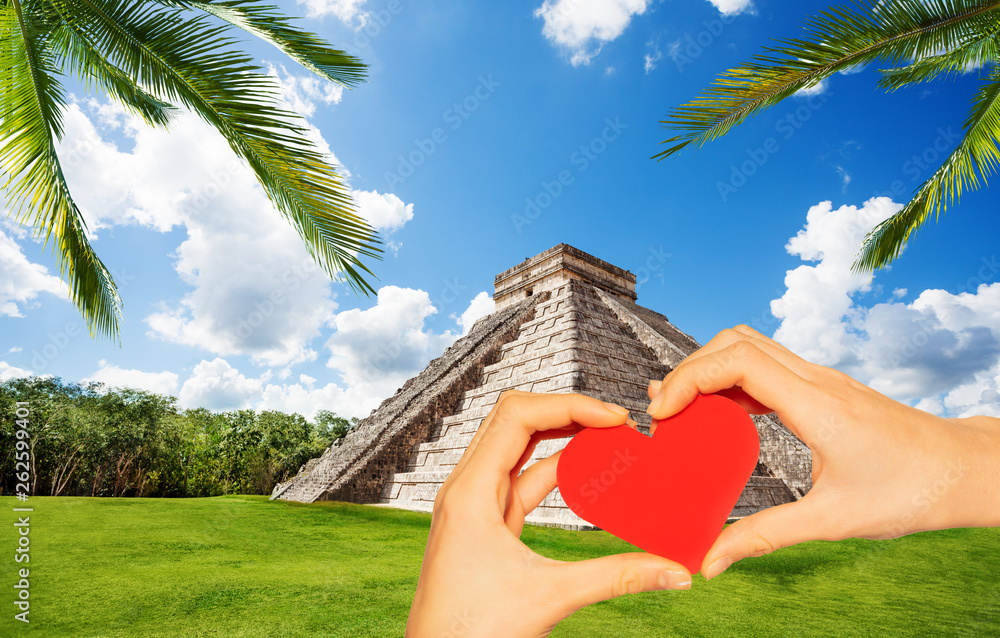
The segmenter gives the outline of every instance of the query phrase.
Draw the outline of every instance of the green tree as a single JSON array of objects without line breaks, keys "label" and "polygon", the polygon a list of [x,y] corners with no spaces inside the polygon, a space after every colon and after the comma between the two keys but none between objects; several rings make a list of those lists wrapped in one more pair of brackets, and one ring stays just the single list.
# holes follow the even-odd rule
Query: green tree
[{"label": "green tree", "polygon": [[280,106],[278,85],[240,49],[234,31],[241,29],[271,44],[315,74],[349,88],[365,78],[365,64],[295,26],[274,7],[257,0],[0,0],[0,168],[6,174],[2,186],[12,216],[53,247],[71,295],[92,333],[118,338],[122,304],[114,280],[89,243],[83,218],[67,186],[55,144],[63,136],[62,117],[67,98],[59,77],[72,75],[88,88],[96,87],[150,125],[166,127],[179,105],[196,113],[222,134],[236,154],[251,167],[269,198],[305,241],[308,251],[332,277],[343,277],[357,292],[374,292],[363,273],[372,273],[362,262],[362,257],[378,257],[380,240],[370,225],[358,216],[340,175],[308,137],[302,118]]},{"label": "green tree", "polygon": [[662,160],[690,145],[699,146],[726,133],[746,119],[802,90],[814,86],[834,73],[867,64],[885,65],[878,85],[891,92],[905,86],[962,74],[971,68],[986,67],[986,76],[975,96],[964,124],[965,136],[943,163],[918,189],[904,208],[871,231],[863,242],[853,267],[858,272],[871,272],[893,262],[916,230],[934,213],[936,218],[959,199],[962,192],[975,189],[993,173],[1000,158],[997,141],[1000,130],[1000,72],[995,64],[1000,58],[1000,2],[975,0],[891,0],[872,2],[866,0],[824,11],[807,22],[804,37],[779,41],[745,64],[721,74],[702,96],[673,110],[662,124],[678,133],[662,143],[670,146],[654,157]]}]

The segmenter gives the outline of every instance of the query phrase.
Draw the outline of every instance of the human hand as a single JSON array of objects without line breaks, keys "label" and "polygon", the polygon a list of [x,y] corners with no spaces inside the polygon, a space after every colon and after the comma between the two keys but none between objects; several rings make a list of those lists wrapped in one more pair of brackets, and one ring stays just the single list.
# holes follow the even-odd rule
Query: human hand
[{"label": "human hand", "polygon": [[983,417],[947,419],[898,403],[838,371],[807,362],[779,344],[746,326],[724,331],[677,366],[659,383],[651,382],[649,411],[655,423],[680,411],[699,394],[718,393],[736,401],[752,414],[773,413],[812,450],[812,489],[799,501],[766,509],[726,527],[706,556],[701,571],[711,579],[742,558],[762,555],[779,548],[810,540],[839,540],[852,537],[885,539],[920,531],[955,527],[1000,525],[1000,430],[997,420]]},{"label": "human hand", "polygon": [[405,633],[410,638],[429,636],[546,636],[560,620],[586,605],[623,594],[658,589],[689,589],[691,576],[683,566],[664,558],[642,552],[628,553],[575,562],[556,561],[536,554],[519,540],[525,518],[555,486],[559,451],[518,474],[541,440],[571,436],[585,427],[612,427],[627,424],[627,410],[583,395],[506,392],[486,417],[466,451],[437,494],[422,568]]}]

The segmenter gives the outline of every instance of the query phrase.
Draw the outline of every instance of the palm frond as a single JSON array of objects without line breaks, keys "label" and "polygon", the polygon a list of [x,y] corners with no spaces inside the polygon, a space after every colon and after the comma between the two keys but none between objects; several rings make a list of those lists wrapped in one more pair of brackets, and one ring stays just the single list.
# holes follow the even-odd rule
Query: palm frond
[{"label": "palm frond", "polygon": [[956,50],[974,34],[994,26],[1000,0],[898,0],[890,3],[862,0],[849,5],[831,9],[807,21],[805,38],[778,41],[778,46],[764,48],[765,54],[754,56],[750,62],[722,74],[704,95],[673,110],[661,124],[680,133],[662,142],[669,147],[653,157],[663,159],[693,144],[697,146],[723,135],[746,119],[803,89],[814,85],[835,72],[874,62],[897,65],[902,61],[923,59],[938,52]]},{"label": "palm frond", "polygon": [[955,76],[986,65],[1000,59],[1000,21],[996,21],[988,31],[975,34],[967,41],[962,43],[957,49],[926,57],[900,68],[881,70],[882,76],[878,84],[882,88],[892,91],[911,84],[926,82],[946,76]]},{"label": "palm frond", "polygon": [[188,107],[223,134],[232,149],[249,164],[270,199],[304,239],[310,253],[334,278],[342,278],[359,293],[369,294],[375,291],[362,275],[371,272],[361,261],[360,256],[377,257],[381,250],[376,232],[357,214],[343,181],[325,157],[309,139],[300,116],[279,107],[279,86],[245,55],[230,48],[236,42],[225,34],[229,25],[214,25],[201,18],[181,18],[181,12],[173,9],[151,9],[147,3],[137,0],[49,0],[71,14],[112,63],[156,96]]},{"label": "palm frond", "polygon": [[365,80],[367,73],[367,66],[357,58],[333,47],[313,33],[296,28],[291,19],[281,14],[278,8],[256,0],[159,0],[162,4],[203,10],[273,45],[301,65],[320,76],[348,87],[353,86]]},{"label": "palm frond", "polygon": [[90,246],[80,212],[71,198],[55,149],[55,141],[61,134],[61,111],[65,106],[63,91],[45,44],[48,30],[33,22],[30,7],[27,11],[20,0],[11,0],[0,12],[0,117],[0,165],[8,177],[3,186],[6,198],[17,221],[24,224],[30,214],[36,235],[44,235],[45,245],[52,238],[54,251],[59,258],[61,274],[69,283],[71,298],[81,311],[91,333],[118,337],[121,302],[113,278]]},{"label": "palm frond", "polygon": [[109,62],[88,38],[86,34],[76,22],[74,16],[63,12],[59,3],[51,5],[61,22],[50,31],[50,48],[57,61],[62,62],[72,70],[89,91],[94,82],[106,93],[129,110],[140,116],[147,124],[164,126],[168,124],[173,107],[146,92],[120,69]]},{"label": "palm frond", "polygon": [[854,272],[870,272],[885,266],[897,257],[908,240],[933,212],[937,219],[963,192],[978,189],[980,178],[985,183],[988,176],[992,174],[1000,163],[1000,150],[997,145],[1000,134],[1000,69],[994,68],[990,77],[977,92],[970,112],[964,124],[966,134],[957,147],[931,177],[920,186],[911,201],[900,211],[880,224],[867,235],[853,267]]}]

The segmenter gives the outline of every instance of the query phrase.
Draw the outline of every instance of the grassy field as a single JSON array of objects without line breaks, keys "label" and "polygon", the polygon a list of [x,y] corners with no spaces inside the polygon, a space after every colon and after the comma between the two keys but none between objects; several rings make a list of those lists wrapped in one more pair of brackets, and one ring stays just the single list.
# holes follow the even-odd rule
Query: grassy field
[{"label": "grassy field", "polygon": [[[30,626],[14,621],[14,529],[16,500],[4,496],[3,570],[0,636],[402,636],[429,526],[429,515],[365,506],[335,503],[304,505],[267,501],[263,496],[173,500],[135,499],[31,498]],[[609,601],[585,609],[559,625],[553,636],[1000,636],[1000,529],[973,529],[926,533],[891,541],[816,542],[782,550],[770,556],[741,562],[712,583],[696,577],[692,591],[645,593]],[[567,561],[633,549],[606,533],[525,528],[524,541],[542,554]]]}]

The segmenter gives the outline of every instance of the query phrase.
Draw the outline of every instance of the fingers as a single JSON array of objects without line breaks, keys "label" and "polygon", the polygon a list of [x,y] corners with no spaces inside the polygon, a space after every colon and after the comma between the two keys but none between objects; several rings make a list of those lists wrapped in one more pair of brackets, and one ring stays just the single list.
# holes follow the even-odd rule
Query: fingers
[{"label": "fingers", "polygon": [[538,461],[525,470],[516,480],[517,492],[524,514],[530,513],[557,486],[557,465],[561,454],[561,450],[548,457]]},{"label": "fingers", "polygon": [[817,504],[818,500],[807,495],[798,501],[768,508],[726,527],[704,559],[701,572],[708,579],[716,577],[733,563],[747,557],[761,556],[780,548],[811,540],[828,539],[827,525],[823,522],[824,509]]},{"label": "fingers", "polygon": [[812,387],[806,380],[749,340],[739,340],[719,350],[687,359],[668,375],[647,410],[654,419],[663,419],[675,414],[691,403],[698,394],[708,394],[739,389],[750,398],[770,410],[780,411],[793,400],[800,401],[811,393]]},{"label": "fingers", "polygon": [[666,589],[689,589],[691,585],[691,574],[680,564],[652,554],[637,552],[609,556],[582,561],[557,564],[551,567],[558,575],[551,581],[557,589],[556,595],[570,605],[570,612],[600,601],[630,593]]},{"label": "fingers", "polygon": [[[613,427],[625,424],[628,413],[627,409],[586,396],[573,394],[504,393],[484,422],[456,470],[460,471],[464,467],[475,467],[474,478],[496,485],[498,480],[507,479],[511,471],[521,460],[535,433],[544,433],[541,438],[569,435],[579,427]],[[562,428],[565,432],[551,432]]]}]

